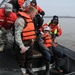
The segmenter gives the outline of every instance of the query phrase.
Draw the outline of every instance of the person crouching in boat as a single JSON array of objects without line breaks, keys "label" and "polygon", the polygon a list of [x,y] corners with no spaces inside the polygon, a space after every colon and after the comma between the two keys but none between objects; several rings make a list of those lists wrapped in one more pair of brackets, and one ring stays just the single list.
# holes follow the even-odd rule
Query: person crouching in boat
[{"label": "person crouching in boat", "polygon": [[[26,73],[30,75],[35,75],[35,74],[32,69],[33,52],[32,53],[33,49],[33,45],[36,37],[35,29],[33,21],[33,19],[35,16],[37,11],[34,7],[30,6],[27,11],[28,12],[18,12],[18,17],[16,21],[15,22],[15,37],[16,49],[15,49],[18,62],[19,62],[20,67],[22,67],[22,63],[25,65],[23,67],[27,68],[26,69]],[[26,62],[25,60],[26,58]]]},{"label": "person crouching in boat", "polygon": [[8,3],[7,4],[6,2],[5,7],[1,8],[0,11],[0,29],[3,33],[2,36],[3,34],[2,39],[4,40],[5,44],[5,49],[13,49],[14,38],[13,35],[14,29],[13,31],[14,27],[14,23],[17,18],[16,14],[13,12],[13,8],[12,4]]}]

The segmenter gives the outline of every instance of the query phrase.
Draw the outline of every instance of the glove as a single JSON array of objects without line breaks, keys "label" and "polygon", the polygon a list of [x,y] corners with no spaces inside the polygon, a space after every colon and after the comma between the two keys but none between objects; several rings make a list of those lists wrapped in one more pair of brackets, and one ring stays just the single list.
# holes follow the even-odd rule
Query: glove
[{"label": "glove", "polygon": [[57,35],[58,34],[51,34],[52,38],[55,38]]},{"label": "glove", "polygon": [[43,10],[42,12],[38,12],[43,16],[45,15],[45,12]]}]

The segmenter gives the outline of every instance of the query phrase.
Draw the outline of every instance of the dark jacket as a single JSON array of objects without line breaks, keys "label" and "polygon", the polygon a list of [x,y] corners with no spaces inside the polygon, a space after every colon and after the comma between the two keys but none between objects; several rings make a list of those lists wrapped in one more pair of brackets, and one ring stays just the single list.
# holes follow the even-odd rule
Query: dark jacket
[{"label": "dark jacket", "polygon": [[51,60],[51,56],[53,55],[51,51],[48,49],[50,48],[48,48],[43,44],[42,39],[43,41],[43,36],[40,34],[38,34],[37,39],[37,46],[38,44],[37,48],[38,46],[37,50],[39,47],[39,50],[45,58],[46,60],[50,62]]}]

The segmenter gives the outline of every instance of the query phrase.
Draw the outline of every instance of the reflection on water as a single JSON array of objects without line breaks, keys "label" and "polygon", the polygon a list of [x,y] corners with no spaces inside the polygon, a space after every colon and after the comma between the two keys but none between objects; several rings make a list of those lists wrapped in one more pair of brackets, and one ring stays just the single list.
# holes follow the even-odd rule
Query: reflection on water
[{"label": "reflection on water", "polygon": [[[63,30],[63,32],[62,36],[61,36],[57,38],[57,42],[66,47],[72,50],[75,50],[75,18],[59,18],[59,23],[61,26]],[[51,21],[52,18],[44,18],[44,23]]]}]

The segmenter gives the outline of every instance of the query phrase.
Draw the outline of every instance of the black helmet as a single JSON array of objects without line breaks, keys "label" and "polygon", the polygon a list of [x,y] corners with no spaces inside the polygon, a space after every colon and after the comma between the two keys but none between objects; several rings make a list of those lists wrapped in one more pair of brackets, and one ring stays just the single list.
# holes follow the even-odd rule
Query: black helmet
[{"label": "black helmet", "polygon": [[37,4],[37,2],[33,0],[30,2],[30,4],[35,3],[36,6]]},{"label": "black helmet", "polygon": [[58,20],[58,16],[54,15],[53,18],[53,19]]},{"label": "black helmet", "polygon": [[52,23],[58,24],[59,23],[58,16],[54,15],[52,21],[53,19]]}]

